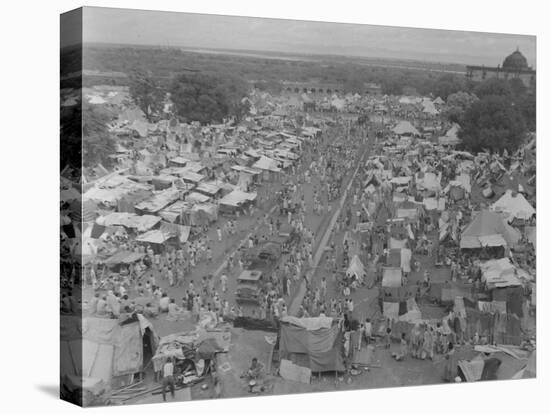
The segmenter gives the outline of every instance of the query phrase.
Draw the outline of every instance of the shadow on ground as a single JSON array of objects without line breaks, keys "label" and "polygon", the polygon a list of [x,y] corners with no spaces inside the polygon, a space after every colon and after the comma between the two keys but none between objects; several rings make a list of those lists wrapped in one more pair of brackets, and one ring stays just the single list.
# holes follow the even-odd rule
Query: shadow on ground
[{"label": "shadow on ground", "polygon": [[37,386],[37,389],[46,395],[56,399],[59,399],[59,386],[50,384],[46,385],[47,384],[42,384]]}]

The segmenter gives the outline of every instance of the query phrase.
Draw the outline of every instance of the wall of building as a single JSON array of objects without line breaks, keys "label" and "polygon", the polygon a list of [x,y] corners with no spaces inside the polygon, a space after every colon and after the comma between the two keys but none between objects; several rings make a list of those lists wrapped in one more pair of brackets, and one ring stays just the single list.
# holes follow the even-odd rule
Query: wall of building
[{"label": "wall of building", "polygon": [[528,88],[534,87],[534,84],[536,76],[535,72],[510,72],[499,70],[496,68],[489,68],[481,69],[475,68],[477,69],[468,69],[466,76],[470,79],[474,81],[479,82],[492,78],[506,79],[519,78],[524,84]]}]

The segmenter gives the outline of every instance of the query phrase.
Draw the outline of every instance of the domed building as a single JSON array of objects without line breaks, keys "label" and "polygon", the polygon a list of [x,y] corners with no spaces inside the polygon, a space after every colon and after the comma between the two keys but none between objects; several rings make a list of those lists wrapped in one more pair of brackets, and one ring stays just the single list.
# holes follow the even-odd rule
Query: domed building
[{"label": "domed building", "polygon": [[476,66],[466,66],[467,71],[466,76],[473,81],[482,81],[491,78],[497,78],[506,79],[517,78],[521,80],[527,88],[535,88],[536,71],[529,66],[527,60],[524,55],[520,52],[519,48],[504,59],[503,64],[496,67]]}]

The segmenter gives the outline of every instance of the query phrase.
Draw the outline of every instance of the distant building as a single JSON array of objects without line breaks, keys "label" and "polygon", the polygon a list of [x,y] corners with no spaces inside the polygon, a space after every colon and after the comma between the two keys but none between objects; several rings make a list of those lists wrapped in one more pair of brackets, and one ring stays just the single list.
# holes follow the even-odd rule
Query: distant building
[{"label": "distant building", "polygon": [[321,94],[326,94],[330,95],[336,93],[341,93],[345,90],[343,84],[333,83],[328,83],[320,81],[299,82],[287,81],[282,81],[283,88],[286,92],[300,94],[304,93]]},{"label": "distant building", "polygon": [[381,95],[382,93],[382,89],[381,85],[374,83],[365,83],[364,86],[363,93],[373,95]]},{"label": "distant building", "polygon": [[521,80],[527,88],[535,88],[536,71],[529,66],[527,60],[518,49],[505,58],[503,64],[496,67],[476,66],[466,66],[467,71],[466,76],[473,81],[483,81],[490,78],[508,79],[517,78]]},{"label": "distant building", "polygon": [[355,93],[359,93],[360,95],[371,94],[380,95],[382,89],[380,85],[373,83],[364,83],[362,88],[360,87],[355,90],[347,90],[343,83],[336,83],[311,80],[313,81],[303,82],[281,81],[284,91],[288,93],[301,94],[305,93],[312,94],[324,94],[328,95],[346,93],[344,92]]}]

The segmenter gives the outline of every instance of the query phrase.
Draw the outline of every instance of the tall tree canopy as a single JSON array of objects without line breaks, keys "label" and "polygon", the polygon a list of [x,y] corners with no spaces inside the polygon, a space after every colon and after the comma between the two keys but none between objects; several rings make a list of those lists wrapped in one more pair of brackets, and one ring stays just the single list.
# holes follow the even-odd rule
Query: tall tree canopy
[{"label": "tall tree canopy", "polygon": [[85,102],[70,107],[62,108],[61,115],[61,143],[63,150],[61,156],[61,169],[68,165],[79,170],[82,166],[87,167],[92,167],[96,166],[100,163],[106,167],[112,166],[113,160],[108,156],[116,153],[116,142],[109,132],[107,125],[111,119],[109,113],[98,106]]},{"label": "tall tree canopy", "polygon": [[526,93],[517,99],[517,105],[525,121],[526,126],[529,131],[536,132],[536,97],[535,93]]},{"label": "tall tree canopy", "polygon": [[107,125],[110,120],[109,114],[96,106],[88,104],[84,104],[82,108],[82,162],[85,167],[93,167],[100,163],[106,167],[110,167],[114,161],[108,157],[116,153],[116,143],[109,131]]},{"label": "tall tree canopy", "polygon": [[450,74],[444,74],[439,77],[434,83],[432,88],[432,92],[434,96],[438,96],[445,100],[452,94],[457,92],[463,89],[465,82],[461,79],[459,79],[456,75]]},{"label": "tall tree canopy", "polygon": [[513,96],[512,90],[508,81],[503,79],[495,78],[491,78],[482,82],[475,87],[474,91],[475,95],[481,99],[488,96],[500,96],[510,98]]},{"label": "tall tree canopy", "polygon": [[151,75],[139,72],[134,72],[129,78],[129,92],[131,97],[138,106],[143,112],[148,120],[151,121],[154,115],[159,113],[163,108],[163,101],[165,93]]},{"label": "tall tree canopy", "polygon": [[182,73],[175,78],[170,91],[176,114],[186,122],[197,121],[204,124],[212,122],[221,122],[224,118],[234,116],[238,118],[242,117],[247,110],[247,105],[241,101],[247,92],[247,86],[244,81],[228,76],[224,76],[202,73]]},{"label": "tall tree canopy", "polygon": [[468,93],[463,91],[459,91],[448,96],[447,100],[447,104],[445,110],[445,115],[450,122],[461,123],[465,112],[472,104],[478,100],[477,96]]},{"label": "tall tree canopy", "polygon": [[505,149],[514,151],[521,144],[526,130],[524,120],[518,108],[507,98],[503,96],[489,95],[473,103],[465,112],[459,136],[463,141],[464,146],[472,151],[480,151],[484,149],[500,153]]},{"label": "tall tree canopy", "polygon": [[81,169],[82,155],[82,140],[81,136],[82,126],[82,114],[80,100],[76,105],[61,107],[60,114],[60,138],[62,150],[60,156],[60,168],[63,169],[68,165],[75,169]]},{"label": "tall tree canopy", "polygon": [[265,80],[256,82],[255,83],[254,85],[258,90],[267,92],[271,94],[277,94],[281,93],[283,89],[283,85],[280,81],[272,80]]}]

